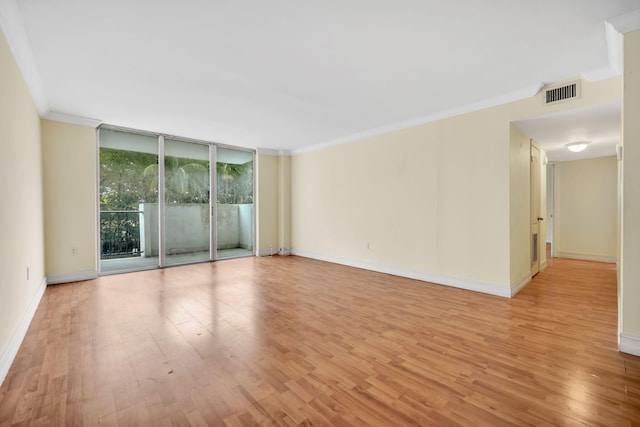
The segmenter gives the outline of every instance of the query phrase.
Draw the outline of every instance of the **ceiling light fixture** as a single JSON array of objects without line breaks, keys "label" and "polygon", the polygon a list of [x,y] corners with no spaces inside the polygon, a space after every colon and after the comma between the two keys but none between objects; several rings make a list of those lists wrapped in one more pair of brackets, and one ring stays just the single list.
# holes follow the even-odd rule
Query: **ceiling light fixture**
[{"label": "ceiling light fixture", "polygon": [[575,142],[567,144],[566,145],[567,149],[571,151],[576,153],[585,150],[590,143],[589,141],[578,141],[580,142]]}]

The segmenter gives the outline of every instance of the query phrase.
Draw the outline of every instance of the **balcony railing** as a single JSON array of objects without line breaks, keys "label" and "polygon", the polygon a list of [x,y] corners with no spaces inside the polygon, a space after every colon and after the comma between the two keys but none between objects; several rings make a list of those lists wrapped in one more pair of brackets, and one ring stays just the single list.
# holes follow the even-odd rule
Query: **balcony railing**
[{"label": "balcony railing", "polygon": [[101,253],[101,259],[106,259],[132,257],[138,257],[142,255],[141,249],[140,232],[140,220],[143,213],[142,211],[117,210],[119,211],[100,211],[100,231]]}]

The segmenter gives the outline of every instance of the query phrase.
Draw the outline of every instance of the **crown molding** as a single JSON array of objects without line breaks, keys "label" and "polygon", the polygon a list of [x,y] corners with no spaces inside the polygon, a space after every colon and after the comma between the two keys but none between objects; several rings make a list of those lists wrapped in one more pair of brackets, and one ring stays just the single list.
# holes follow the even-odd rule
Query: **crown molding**
[{"label": "crown molding", "polygon": [[275,156],[290,156],[291,154],[289,150],[281,149],[256,148],[256,152],[259,154],[263,154]]},{"label": "crown molding", "polygon": [[33,101],[40,116],[45,119],[95,128],[101,124],[101,120],[76,116],[68,114],[51,111],[46,98],[40,75],[37,69],[31,46],[23,24],[21,12],[15,0],[0,0],[0,28],[5,35],[7,42],[25,82],[31,94]]},{"label": "crown molding", "polygon": [[620,33],[624,34],[640,29],[640,8],[630,12],[619,16],[609,20],[612,26]]},{"label": "crown molding", "polygon": [[581,74],[584,79],[591,82],[595,82],[604,80],[622,75],[623,71],[623,35],[620,31],[616,29],[615,25],[608,21],[604,22],[608,56],[608,65],[605,67],[588,71]]},{"label": "crown molding", "polygon": [[530,86],[524,88],[468,105],[454,108],[431,115],[386,126],[376,128],[363,132],[352,134],[348,136],[302,148],[296,149],[291,151],[291,155],[295,155],[317,150],[373,136],[379,135],[449,118],[513,102],[532,97],[538,94],[540,90],[544,86],[543,82],[538,84]]},{"label": "crown molding", "polygon": [[71,124],[84,126],[96,128],[103,122],[97,119],[89,118],[82,117],[69,114],[54,112],[50,111],[41,116],[43,118],[49,120]]},{"label": "crown molding", "polygon": [[15,0],[0,0],[0,27],[5,35],[7,42],[31,94],[37,110],[42,118],[49,110],[49,106],[45,94],[40,75],[37,69],[33,54],[23,23],[21,12]]}]

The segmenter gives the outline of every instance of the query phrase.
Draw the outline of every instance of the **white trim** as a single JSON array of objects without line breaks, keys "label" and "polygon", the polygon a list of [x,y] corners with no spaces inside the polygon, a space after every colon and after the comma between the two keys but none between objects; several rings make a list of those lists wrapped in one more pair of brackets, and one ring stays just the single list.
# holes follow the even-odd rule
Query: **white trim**
[{"label": "white trim", "polygon": [[609,21],[616,30],[624,34],[640,29],[640,8],[620,16],[614,18],[609,20]]},{"label": "white trim", "polygon": [[[216,197],[210,197],[209,206],[209,261],[215,261],[217,256],[217,204]],[[212,144],[208,146],[209,166],[209,194],[212,195],[217,187],[217,174],[211,172],[217,169],[217,147]]]},{"label": "white trim", "polygon": [[[158,260],[158,268],[164,268],[166,263],[165,244],[165,202],[166,204],[165,195],[165,136],[161,134],[157,136],[158,152],[158,184],[157,188],[158,192]],[[212,165],[210,165],[210,170],[212,170]]]},{"label": "white trim", "polygon": [[617,75],[621,75],[623,72],[623,59],[624,55],[623,42],[623,35],[609,22],[605,22],[605,32],[607,44],[609,65]]},{"label": "white trim", "polygon": [[637,356],[640,356],[640,337],[634,336],[629,334],[621,333],[619,335],[619,351]]},{"label": "white trim", "polygon": [[256,254],[256,255],[260,257],[276,255],[279,253],[277,252],[279,251],[275,250],[276,251],[267,249],[266,250],[262,249],[264,250],[258,250]]},{"label": "white trim", "polygon": [[90,280],[96,279],[98,276],[96,270],[91,270],[89,271],[85,271],[69,273],[53,275],[47,276],[47,282],[49,285],[56,284],[72,282]]},{"label": "white trim", "polygon": [[322,143],[296,149],[290,151],[291,155],[296,155],[329,147],[365,138],[383,134],[424,124],[444,119],[509,103],[532,97],[538,94],[544,83],[531,86],[471,104],[465,106],[457,107],[430,115],[368,130]]},{"label": "white trim", "polygon": [[100,202],[101,204],[100,195],[100,133],[101,129],[99,126],[95,131],[96,138],[95,165],[95,184],[94,182],[95,190],[95,210],[94,223],[97,227],[94,229],[95,235],[96,249],[95,253],[96,271],[101,271],[101,243],[100,220]]},{"label": "white trim", "polygon": [[267,249],[259,250],[256,252],[256,256],[262,257],[267,256],[273,256],[277,255],[282,256],[287,256],[292,255],[292,251],[287,248],[279,248],[275,249]]},{"label": "white trim", "polygon": [[37,69],[35,60],[33,54],[23,23],[21,12],[15,0],[0,0],[0,28],[4,33],[11,51],[33,98],[33,101],[40,116],[44,116],[49,110],[49,106],[45,94],[41,78]]},{"label": "white trim", "polygon": [[290,156],[291,154],[289,150],[281,149],[256,148],[256,153],[261,154],[263,154],[275,156]]},{"label": "white trim", "polygon": [[50,111],[41,116],[45,119],[60,122],[96,128],[102,124],[102,121],[97,119],[82,117],[69,114],[54,112]]},{"label": "white trim", "polygon": [[609,64],[605,67],[581,73],[581,76],[588,81],[595,82],[622,75],[623,69],[623,36],[614,26],[611,22],[605,21],[605,32],[607,44],[608,58]]},{"label": "white trim", "polygon": [[523,289],[531,282],[532,278],[529,274],[528,276],[524,277],[521,281],[516,284],[511,286],[511,292],[510,297],[513,297]]},{"label": "white trim", "polygon": [[298,256],[344,265],[367,270],[413,279],[440,285],[459,288],[507,298],[511,298],[511,288],[508,286],[503,286],[491,283],[477,281],[430,273],[389,266],[384,266],[365,262],[315,254],[305,251],[293,250],[290,254]]},{"label": "white trim", "polygon": [[0,355],[0,387],[4,381],[25,337],[29,327],[38,307],[47,286],[47,278],[45,277],[33,296],[31,301],[17,327],[14,331],[6,347]]},{"label": "white trim", "polygon": [[566,258],[585,261],[591,261],[609,263],[617,263],[618,261],[617,257],[604,256],[600,255],[586,254],[567,252],[556,252],[555,257],[562,258]]},{"label": "white trim", "polygon": [[548,261],[545,259],[541,264],[540,262],[539,268],[539,272],[540,272],[544,271],[547,267],[548,265]]},{"label": "white trim", "polygon": [[610,66],[606,66],[598,69],[591,70],[581,73],[581,77],[590,82],[597,82],[609,79],[615,77],[619,76],[623,73]]}]

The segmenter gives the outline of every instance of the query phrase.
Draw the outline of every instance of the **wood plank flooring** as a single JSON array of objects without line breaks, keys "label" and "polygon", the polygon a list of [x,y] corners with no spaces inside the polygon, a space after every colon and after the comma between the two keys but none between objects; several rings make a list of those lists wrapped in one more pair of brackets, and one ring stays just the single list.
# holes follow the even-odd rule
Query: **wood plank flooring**
[{"label": "wood plank flooring", "polygon": [[240,259],[105,277],[93,281],[49,286],[12,368],[0,390],[0,425],[157,426],[187,425],[236,426],[259,425],[311,426],[500,425],[596,425],[619,426],[640,425],[640,358],[616,352],[617,319],[615,265],[556,259],[512,300],[290,256]]}]

